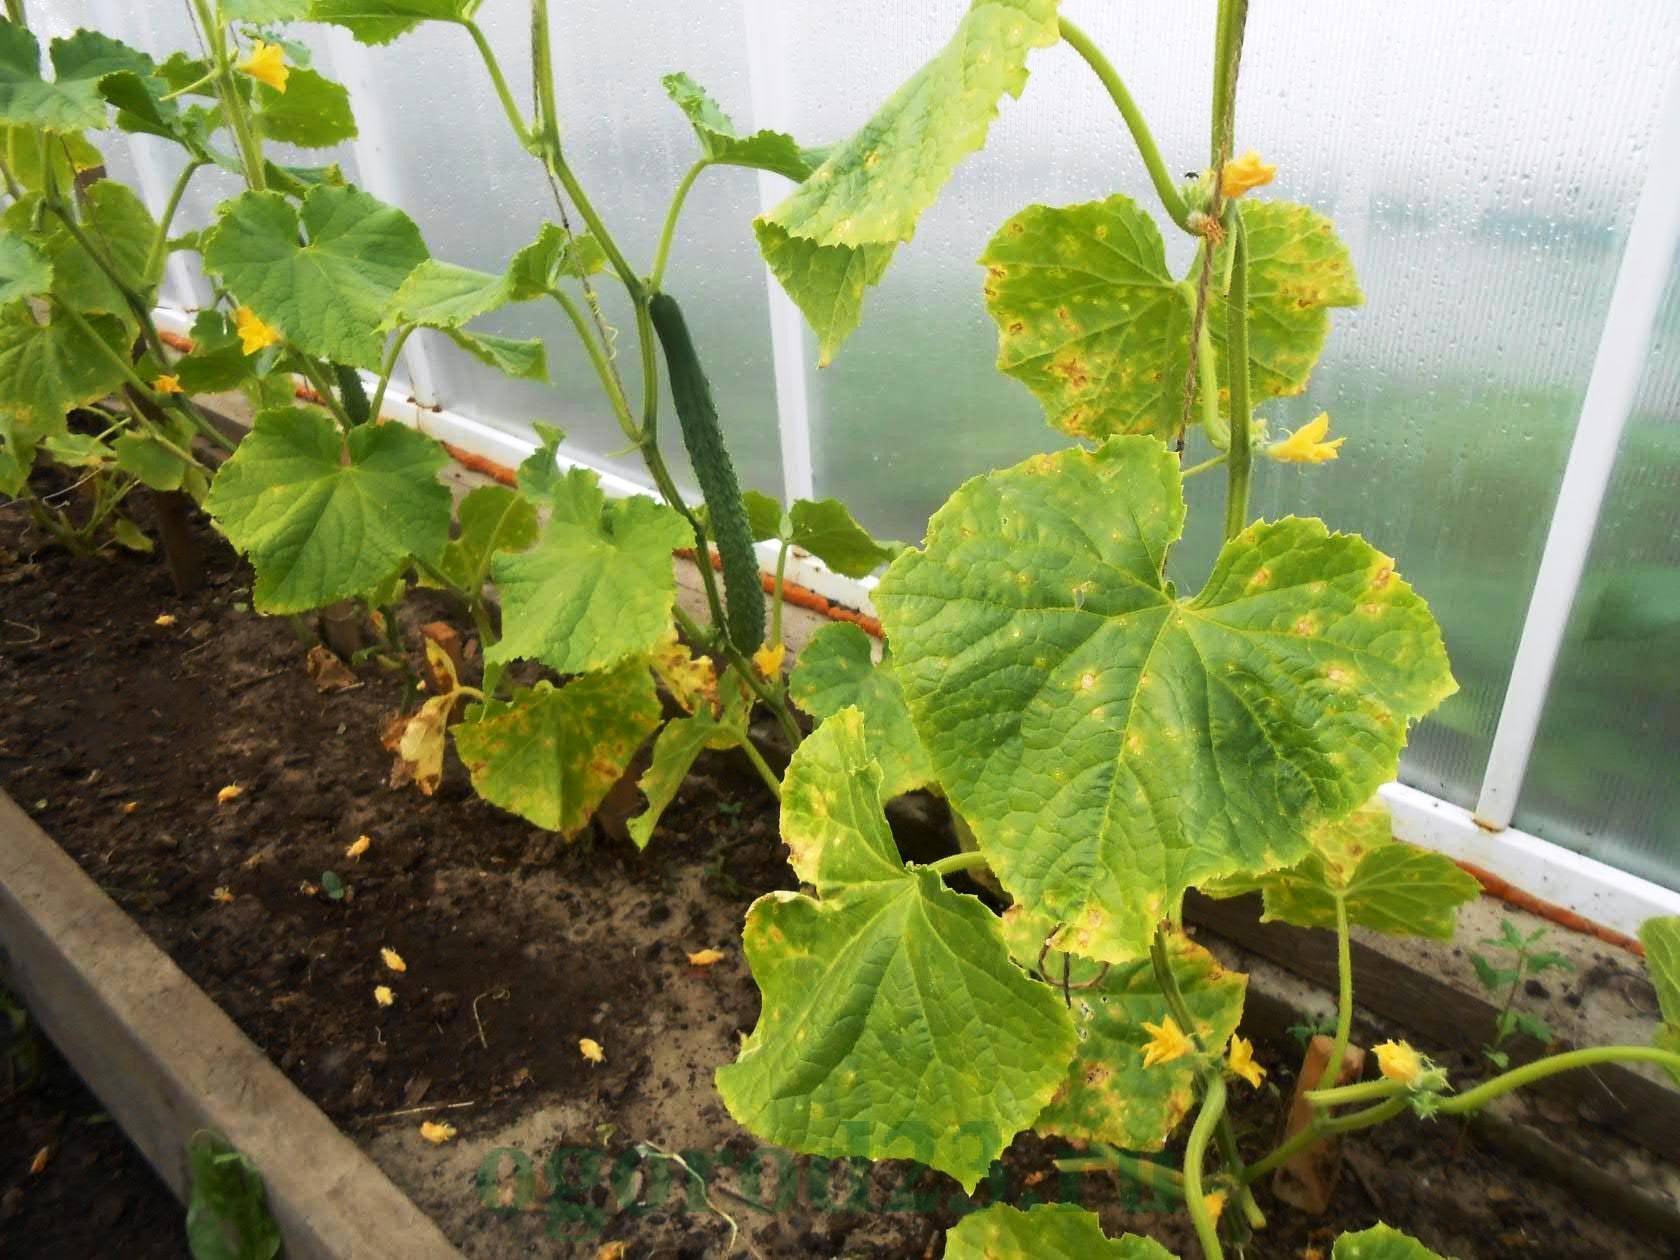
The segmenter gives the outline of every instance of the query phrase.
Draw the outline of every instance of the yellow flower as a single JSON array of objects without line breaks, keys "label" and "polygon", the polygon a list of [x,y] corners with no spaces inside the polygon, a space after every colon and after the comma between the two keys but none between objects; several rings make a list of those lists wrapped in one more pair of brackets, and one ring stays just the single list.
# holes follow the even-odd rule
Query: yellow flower
[{"label": "yellow flower", "polygon": [[242,344],[242,352],[248,356],[282,340],[279,331],[263,321],[247,306],[240,306],[235,313],[235,325]]},{"label": "yellow flower", "polygon": [[590,1038],[581,1038],[578,1043],[579,1052],[585,1059],[594,1064],[598,1064],[604,1062],[604,1052],[602,1046],[596,1041]]},{"label": "yellow flower", "polygon": [[289,70],[285,63],[283,51],[278,45],[272,45],[258,40],[250,52],[235,68],[281,93],[285,93]]},{"label": "yellow flower", "polygon": [[1265,448],[1265,454],[1274,459],[1289,462],[1318,463],[1338,458],[1338,449],[1346,440],[1344,436],[1327,442],[1323,440],[1328,431],[1330,422],[1327,413],[1321,412],[1317,417],[1291,434],[1288,438]]},{"label": "yellow flower", "polygon": [[379,985],[374,988],[374,996],[377,1004],[382,1007],[388,1007],[392,1005],[395,999],[393,990],[389,986]]},{"label": "yellow flower", "polygon": [[385,964],[390,970],[400,973],[406,972],[408,966],[396,950],[384,946],[381,950],[381,956]]},{"label": "yellow flower", "polygon": [[151,386],[154,391],[167,394],[173,394],[182,392],[182,387],[178,377],[170,374],[160,374],[151,381]]},{"label": "yellow flower", "polygon": [[1204,1204],[1210,1218],[1214,1221],[1218,1221],[1227,1200],[1227,1195],[1225,1191],[1219,1190],[1206,1193],[1204,1197]]},{"label": "yellow flower", "polygon": [[1416,1086],[1421,1080],[1425,1071],[1424,1058],[1407,1042],[1388,1041],[1376,1046],[1375,1050],[1381,1074],[1385,1077],[1402,1083],[1408,1086]]},{"label": "yellow flower", "polygon": [[367,851],[371,843],[370,837],[364,834],[358,837],[345,851],[345,857],[350,860],[356,860]]},{"label": "yellow flower", "polygon": [[753,654],[753,663],[763,677],[773,679],[779,674],[786,651],[785,644],[778,643],[772,647],[766,643]]},{"label": "yellow flower", "polygon": [[726,955],[720,950],[713,948],[705,948],[687,955],[689,963],[696,967],[710,967],[723,959]]},{"label": "yellow flower", "polygon": [[1258,1087],[1262,1082],[1266,1074],[1265,1070],[1252,1059],[1252,1042],[1240,1036],[1233,1035],[1230,1044],[1228,1065],[1233,1074],[1247,1081],[1251,1086]]},{"label": "yellow flower", "polygon": [[457,1129],[451,1124],[426,1121],[420,1127],[420,1134],[426,1141],[436,1144],[442,1144],[457,1136]]},{"label": "yellow flower", "polygon": [[1145,1021],[1142,1026],[1151,1034],[1150,1041],[1144,1046],[1144,1064],[1145,1068],[1172,1061],[1192,1052],[1195,1046],[1169,1015],[1158,1025]]},{"label": "yellow flower", "polygon": [[1276,167],[1262,162],[1256,151],[1250,149],[1243,157],[1224,163],[1221,176],[1221,194],[1227,198],[1238,198],[1251,189],[1271,183],[1276,175]]}]

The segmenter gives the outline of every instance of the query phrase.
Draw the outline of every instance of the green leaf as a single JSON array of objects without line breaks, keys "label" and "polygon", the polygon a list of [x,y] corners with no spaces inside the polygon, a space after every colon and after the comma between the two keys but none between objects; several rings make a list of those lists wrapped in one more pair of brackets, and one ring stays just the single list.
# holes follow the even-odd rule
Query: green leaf
[{"label": "green leaf", "polygon": [[52,262],[36,245],[22,236],[10,231],[2,231],[0,235],[0,306],[5,306],[20,299],[44,295],[51,289],[53,278]]},{"label": "green leaf", "polygon": [[1074,951],[1114,963],[1143,955],[1157,921],[1175,914],[1184,890],[1217,877],[1286,866],[1306,855],[1312,826],[1352,811],[1393,775],[1408,724],[1455,690],[1436,622],[1385,556],[1357,537],[1331,534],[1319,521],[1295,518],[1252,525],[1225,544],[1200,595],[1177,599],[1162,573],[1168,548],[1180,533],[1185,512],[1176,457],[1153,437],[1116,437],[1097,450],[1066,449],[966,483],[932,519],[925,551],[900,555],[875,592],[910,711],[939,781],[1010,895],[1075,928]]},{"label": "green leaf", "polygon": [[61,429],[46,434],[41,445],[54,461],[64,466],[97,469],[115,462],[115,452],[108,444],[93,436]]},{"label": "green leaf", "polygon": [[110,527],[112,539],[119,545],[129,550],[144,554],[150,554],[154,549],[153,540],[135,523],[125,516],[117,515],[111,519]]},{"label": "green leaf", "polygon": [[762,130],[744,137],[738,133],[733,123],[701,86],[684,72],[664,76],[662,83],[667,93],[689,119],[706,158],[713,162],[772,171],[794,181],[806,180],[820,162],[816,153],[801,148],[791,135],[771,130]]},{"label": "green leaf", "polygon": [[299,242],[299,214],[280,193],[249,192],[219,207],[217,225],[204,244],[205,267],[221,276],[235,295],[300,349],[333,362],[378,370],[385,337],[377,328],[387,306],[407,276],[428,255],[418,230],[406,214],[356,189],[321,186],[311,190],[302,202],[301,227],[308,241]]},{"label": "green leaf", "polygon": [[[1654,1043],[1661,1048],[1680,1055],[1680,915],[1649,919],[1640,927],[1639,938],[1645,950],[1646,966],[1657,993],[1663,1024],[1655,1033]],[[1669,1074],[1680,1084],[1680,1069],[1668,1067]]]},{"label": "green leaf", "polygon": [[1538,1017],[1524,1011],[1511,1011],[1511,1015],[1514,1028],[1537,1041],[1544,1046],[1550,1045],[1554,1039],[1554,1035],[1549,1025]]},{"label": "green leaf", "polygon": [[1027,52],[1058,42],[1057,0],[974,0],[947,46],[910,78],[853,137],[834,147],[817,170],[754,226],[765,258],[818,333],[824,364],[858,322],[864,288],[878,281],[897,245],[911,238],[920,214],[932,203],[960,160],[981,147],[1004,94],[1018,96],[1025,85]]},{"label": "green leaf", "polygon": [[12,498],[20,497],[27,483],[34,459],[34,448],[32,444],[20,441],[16,435],[6,431],[4,418],[0,418],[0,437],[5,438],[0,444],[0,494]]},{"label": "green leaf", "polygon": [[851,706],[863,715],[866,748],[882,769],[882,797],[892,798],[934,781],[926,753],[911,723],[900,685],[889,660],[874,664],[872,639],[852,623],[836,623],[820,628],[800,652],[789,685],[789,696],[800,709],[822,721]]},{"label": "green leaf", "polygon": [[191,329],[192,351],[174,362],[171,369],[188,395],[233,390],[257,372],[263,356],[246,356],[232,322],[220,310],[203,310],[197,315]]},{"label": "green leaf", "polygon": [[[1240,203],[1249,252],[1248,327],[1252,401],[1303,393],[1329,332],[1329,308],[1357,306],[1363,302],[1346,247],[1335,234],[1330,220],[1307,207],[1280,201],[1244,201]],[[1227,305],[1215,286],[1211,288],[1206,322],[1214,343],[1219,380],[1228,381],[1226,355]]]},{"label": "green leaf", "polygon": [[0,24],[0,123],[34,127],[53,132],[72,132],[105,127],[107,108],[98,88],[98,63],[80,64],[79,51],[84,44],[75,38],[54,41],[53,56],[57,82],[42,79],[39,42],[27,28],[7,22]]},{"label": "green leaf", "polygon": [[578,511],[568,517],[558,507],[536,547],[524,554],[496,556],[492,569],[503,600],[503,637],[486,652],[487,661],[504,662],[519,658],[536,659],[562,673],[580,673],[606,668],[629,656],[648,653],[670,626],[675,592],[672,552],[693,539],[686,522],[676,512],[641,495],[615,501],[593,512],[586,504],[600,494],[592,479],[573,479],[583,498]]},{"label": "green leaf", "polygon": [[186,1230],[193,1260],[270,1260],[279,1255],[281,1244],[280,1232],[266,1205],[263,1179],[252,1162],[217,1135],[202,1131],[194,1136],[189,1147],[191,1190],[187,1211]]},{"label": "green leaf", "polygon": [[498,553],[523,551],[537,539],[538,523],[536,508],[528,498],[506,486],[487,485],[476,488],[461,501],[458,510],[460,528],[457,536],[445,546],[438,567],[441,573],[460,590],[476,594],[488,575],[493,557]]},{"label": "green leaf", "polygon": [[[539,440],[539,446],[519,466],[516,479],[520,490],[534,499],[552,505],[555,500],[586,497],[590,505],[584,510],[569,509],[566,514],[574,519],[589,520],[599,515],[605,501],[605,495],[599,488],[599,477],[590,470],[574,468],[562,472],[557,462],[557,449],[566,439],[565,431],[537,420],[532,426]],[[576,482],[576,489],[567,488]]]},{"label": "green leaf", "polygon": [[218,527],[251,561],[257,573],[252,602],[263,613],[310,611],[374,588],[401,568],[410,556],[436,565],[448,538],[451,498],[436,476],[448,459],[439,443],[399,424],[371,424],[355,427],[345,440],[324,412],[292,407],[259,413],[251,431],[215,476],[206,507]]},{"label": "green leaf", "polygon": [[221,0],[221,11],[226,20],[261,24],[266,23],[280,23],[306,20],[310,15],[310,0]]},{"label": "green leaf", "polygon": [[[139,197],[124,184],[104,178],[90,185],[81,201],[81,231],[98,246],[130,286],[145,293],[155,286],[161,276],[161,256],[151,271],[146,270],[158,226]],[[102,313],[131,318],[130,308],[119,289],[63,224],[58,223],[43,242],[54,268],[54,296],[83,314]]]},{"label": "green leaf", "polygon": [[985,294],[989,312],[1000,328],[998,369],[1024,383],[1043,404],[1049,424],[1070,436],[1100,439],[1119,433],[1147,433],[1166,439],[1182,420],[1193,301],[1168,271],[1162,239],[1152,219],[1129,198],[1117,194],[1103,201],[1058,208],[1031,205],[1008,220],[990,241],[980,260],[987,270]]},{"label": "green leaf", "polygon": [[661,817],[678,792],[698,756],[707,749],[718,750],[741,746],[748,738],[746,725],[751,706],[733,670],[727,670],[718,685],[725,703],[719,714],[702,704],[693,715],[668,721],[656,740],[649,768],[642,776],[637,785],[647,799],[647,809],[627,822],[627,831],[640,850],[646,848]]},{"label": "green leaf", "polygon": [[547,381],[546,346],[540,338],[518,339],[451,328],[445,334],[457,345],[480,361],[515,379]]},{"label": "green leaf", "polygon": [[[1070,993],[1078,1046],[1058,1091],[1032,1126],[1036,1132],[1056,1134],[1078,1142],[1107,1142],[1132,1151],[1159,1151],[1195,1102],[1196,1063],[1189,1057],[1145,1068],[1142,1053],[1151,1036],[1141,1027],[1145,1021],[1159,1025],[1171,1012],[1148,959],[1106,968],[1080,960],[1070,966],[1070,985],[1090,985]],[[1205,1045],[1222,1048],[1238,1027],[1245,999],[1247,976],[1224,970],[1208,951],[1176,932],[1168,937],[1169,962]],[[1005,915],[1006,931],[1018,960],[1035,961],[1048,938],[1056,949],[1057,924],[1015,908]]]},{"label": "green leaf", "polygon": [[1264,898],[1263,922],[1279,920],[1304,927],[1336,929],[1338,900],[1344,902],[1350,923],[1395,935],[1414,935],[1449,941],[1454,933],[1458,907],[1476,899],[1482,891],[1479,882],[1446,856],[1394,840],[1390,812],[1380,799],[1374,798],[1351,814],[1319,825],[1307,837],[1313,851],[1294,867],[1225,881],[1205,889],[1217,897],[1259,890]]},{"label": "green leaf", "polygon": [[794,526],[792,542],[823,561],[831,569],[849,577],[863,577],[895,557],[895,550],[878,543],[853,517],[841,501],[830,498],[821,500],[796,500],[788,512]]},{"label": "green leaf", "polygon": [[1009,959],[996,917],[977,899],[947,889],[934,871],[903,866],[882,815],[879,770],[865,752],[862,715],[852,710],[832,716],[795,752],[783,783],[782,830],[799,876],[816,887],[818,898],[780,891],[761,897],[749,908],[744,949],[763,996],[762,1015],[735,1062],[718,1070],[717,1087],[733,1117],[763,1139],[811,1154],[914,1158],[952,1175],[970,1192],[1016,1133],[1031,1123],[1058,1083],[1075,1043],[1068,1015],[1050,989],[1027,978]]},{"label": "green leaf", "polygon": [[[781,522],[784,514],[782,506],[778,500],[757,490],[747,489],[742,492],[742,499],[754,541],[779,540],[781,536]],[[702,519],[709,521],[705,514],[704,504],[700,507]]]},{"label": "green leaf", "polygon": [[563,280],[583,277],[602,271],[606,264],[606,255],[598,241],[588,233],[570,234],[558,224],[544,223],[536,240],[521,249],[511,258],[506,273],[510,301],[525,301],[543,296],[557,289]]},{"label": "green leaf", "polygon": [[1485,989],[1495,992],[1500,992],[1521,978],[1518,971],[1497,968],[1483,956],[1477,953],[1471,953],[1469,957],[1478,979]]},{"label": "green leaf", "polygon": [[1331,1260],[1447,1260],[1414,1239],[1384,1224],[1379,1224],[1363,1231],[1343,1233],[1334,1243]]},{"label": "green leaf", "polygon": [[281,92],[263,84],[256,85],[254,118],[261,134],[269,139],[308,148],[325,148],[356,137],[357,131],[347,89],[313,70],[294,65],[290,67],[285,91]]},{"label": "green leaf", "polygon": [[[27,192],[41,192],[45,186],[43,159],[37,130],[29,127],[0,125],[0,154],[9,154],[14,180]],[[69,187],[75,174],[103,165],[104,158],[99,151],[78,132],[58,132],[44,157],[52,167],[54,184],[61,189]]]},{"label": "green leaf", "polygon": [[44,431],[61,425],[68,410],[100,397],[119,387],[124,379],[121,363],[128,353],[124,326],[118,319],[103,315],[90,316],[86,322],[99,340],[95,341],[69,320],[60,318],[38,325],[26,302],[18,302],[0,311],[0,408],[14,408]]},{"label": "green leaf", "polygon": [[180,490],[188,467],[180,458],[154,439],[141,433],[125,433],[115,439],[113,446],[118,466],[149,488],[161,491]]},{"label": "green leaf", "polygon": [[481,716],[453,727],[457,752],[471,774],[474,788],[488,801],[569,838],[581,830],[614,783],[623,775],[640,746],[658,725],[662,709],[646,662],[637,658],[609,672],[587,674],[558,689],[545,682],[517,692],[512,702],[485,705]]},{"label": "green leaf", "polygon": [[1107,1237],[1096,1214],[1071,1204],[1043,1203],[1024,1211],[1001,1202],[969,1214],[947,1233],[944,1260],[1174,1260],[1172,1254],[1152,1239],[1128,1233],[1115,1240]]},{"label": "green leaf", "polygon": [[346,893],[345,885],[341,877],[334,871],[328,870],[322,873],[320,884],[322,890],[329,899],[335,901],[342,901]]},{"label": "green leaf", "polygon": [[512,299],[507,278],[435,259],[426,259],[417,265],[394,294],[381,322],[381,329],[390,330],[408,324],[440,329],[457,329],[471,320],[505,305]]},{"label": "green leaf", "polygon": [[361,42],[375,45],[389,42],[426,21],[466,22],[472,18],[481,0],[312,0],[309,16],[312,20],[337,24],[346,28]]}]

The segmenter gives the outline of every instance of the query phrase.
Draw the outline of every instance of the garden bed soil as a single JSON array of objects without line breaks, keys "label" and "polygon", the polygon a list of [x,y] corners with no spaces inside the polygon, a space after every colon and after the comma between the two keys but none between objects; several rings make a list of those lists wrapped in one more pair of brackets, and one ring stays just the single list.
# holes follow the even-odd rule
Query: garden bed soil
[{"label": "garden bed soil", "polygon": [[[289,622],[251,612],[248,570],[202,526],[210,579],[200,594],[178,599],[161,561],[120,552],[78,561],[44,545],[12,511],[0,517],[0,783],[469,1256],[566,1255],[670,1258],[726,1255],[734,1220],[740,1255],[934,1257],[964,1198],[949,1179],[890,1162],[867,1173],[767,1153],[726,1115],[710,1080],[757,1018],[758,996],[738,946],[741,922],[755,895],[795,886],[778,839],[774,798],[728,754],[708,754],[669,811],[647,852],[589,834],[570,845],[480,801],[453,760],[435,797],[392,786],[379,732],[401,701],[400,679],[367,663],[351,690],[317,691]],[[1356,1143],[1330,1219],[1306,1219],[1261,1195],[1273,1225],[1246,1254],[1294,1258],[1380,1218],[1463,1260],[1663,1255],[1670,1244],[1599,1217],[1560,1188],[1530,1181],[1453,1125],[1404,1122]],[[1196,1254],[1186,1222],[1095,1175],[1059,1180],[1051,1161],[1067,1149],[1022,1137],[980,1198],[1080,1197],[1110,1228],[1148,1231],[1182,1255]],[[1244,1098],[1237,1119],[1256,1148],[1270,1137],[1300,1051],[1287,1042],[1259,1048],[1271,1080]],[[98,1253],[150,1255],[168,1234],[148,1210],[116,1213]],[[429,595],[412,601],[406,629],[450,611]],[[709,1197],[655,1149],[681,1153],[710,1183]],[[459,1134],[441,1146],[421,1138],[422,1121],[449,1122]],[[319,891],[329,870],[348,886],[339,902]],[[690,966],[689,953],[721,949],[715,966]],[[582,1037],[603,1047],[600,1064],[579,1053]],[[375,1003],[376,985],[394,989],[393,1006]],[[402,956],[401,974],[381,961],[384,948]],[[371,843],[355,860],[345,850],[363,834]],[[65,1255],[26,1244],[6,1254]]]}]

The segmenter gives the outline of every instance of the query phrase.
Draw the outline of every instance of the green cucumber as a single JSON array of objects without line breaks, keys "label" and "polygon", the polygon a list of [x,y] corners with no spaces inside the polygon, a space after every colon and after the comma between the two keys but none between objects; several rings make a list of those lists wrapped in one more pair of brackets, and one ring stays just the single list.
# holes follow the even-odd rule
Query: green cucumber
[{"label": "green cucumber", "polygon": [[765,631],[765,613],[759,566],[753,546],[754,538],[733,466],[725,447],[714,402],[679,304],[663,291],[650,298],[649,313],[665,355],[672,394],[688,455],[704,496],[711,528],[721,556],[727,611],[727,633],[735,648],[749,654],[761,645]]}]

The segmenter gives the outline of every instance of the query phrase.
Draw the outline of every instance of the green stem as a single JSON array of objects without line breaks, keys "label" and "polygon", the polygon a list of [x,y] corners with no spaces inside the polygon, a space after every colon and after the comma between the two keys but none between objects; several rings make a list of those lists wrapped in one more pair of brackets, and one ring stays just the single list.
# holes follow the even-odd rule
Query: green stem
[{"label": "green stem", "polygon": [[6,0],[6,11],[8,19],[14,24],[20,27],[27,27],[27,18],[24,5],[24,0]]},{"label": "green stem", "polygon": [[190,0],[213,53],[219,98],[239,151],[246,181],[251,190],[262,191],[267,188],[261,148],[250,125],[228,50],[225,27],[212,12],[209,0]]},{"label": "green stem", "polygon": [[774,577],[772,601],[770,643],[779,645],[782,641],[783,596],[785,568],[787,557],[791,548],[791,540],[783,539],[780,545]]},{"label": "green stem", "polygon": [[346,433],[354,427],[348,415],[334,393],[323,372],[310,356],[298,352],[295,357],[297,364],[324,406],[332,415]]},{"label": "green stem", "polygon": [[942,858],[927,864],[926,868],[941,876],[956,872],[987,866],[987,858],[979,851],[965,851]]},{"label": "green stem", "polygon": [[1227,215],[1233,238],[1233,267],[1227,309],[1227,368],[1229,376],[1231,430],[1230,435],[1225,523],[1225,538],[1232,538],[1247,526],[1252,452],[1248,325],[1248,244],[1240,210],[1233,202]]},{"label": "green stem", "polygon": [[1181,473],[1181,477],[1185,479],[1209,471],[1225,462],[1228,457],[1227,453],[1222,453],[1207,460],[1187,468]]},{"label": "green stem", "polygon": [[698,175],[712,164],[710,159],[702,158],[694,163],[678,185],[665,219],[657,247],[652,271],[647,282],[647,288],[652,292],[658,292],[667,263],[676,225],[687,196]]},{"label": "green stem", "polygon": [[462,24],[473,41],[490,76],[499,101],[521,145],[529,151],[535,151],[533,135],[514,100],[498,61],[486,38],[476,22],[469,20]]},{"label": "green stem", "polygon": [[1242,1169],[1238,1179],[1246,1186],[1250,1185],[1323,1138],[1348,1133],[1377,1125],[1397,1116],[1407,1108],[1407,1098],[1397,1097],[1367,1109],[1344,1116],[1333,1117],[1315,1116],[1314,1120],[1264,1158]]},{"label": "green stem", "polygon": [[619,381],[589,322],[570,295],[561,289],[552,289],[548,292],[561,307],[573,325],[608,398],[616,419],[627,438],[640,448],[642,437]]},{"label": "green stem", "polygon": [[1229,447],[1228,426],[1222,426],[1219,411],[1218,386],[1215,355],[1210,329],[1204,314],[1199,326],[1196,355],[1197,389],[1205,434],[1215,446]]},{"label": "green stem", "polygon": [[90,238],[70,212],[70,208],[59,194],[49,163],[44,168],[43,207],[57,218],[68,234],[118,291],[145,337],[148,349],[162,362],[163,357],[162,346],[151,320],[151,308],[147,299],[130,285],[127,279],[106,255],[102,247]]},{"label": "green stem", "polygon": [[1335,900],[1338,955],[1338,1019],[1334,1042],[1324,1070],[1319,1079],[1332,1089],[1339,1083],[1342,1066],[1350,1040],[1353,1009],[1353,992],[1349,926],[1345,897],[1338,896]]},{"label": "green stem", "polygon": [[1064,17],[1058,21],[1061,36],[1089,65],[1108,92],[1126,124],[1164,207],[1172,221],[1183,230],[1190,231],[1188,223],[1189,210],[1179,193],[1142,114],[1112,64],[1081,29]]},{"label": "green stem", "polygon": [[414,324],[406,324],[399,329],[387,349],[385,357],[381,366],[379,379],[369,407],[369,416],[372,421],[377,422],[384,397],[401,351],[407,340],[418,326]]},{"label": "green stem", "polygon": [[141,275],[149,277],[160,272],[166,251],[170,227],[193,174],[206,163],[194,158],[185,164],[175,182],[158,223],[157,233],[149,252]]},{"label": "green stem", "polygon": [[1205,1260],[1224,1260],[1215,1220],[1209,1214],[1202,1186],[1202,1172],[1208,1144],[1225,1110],[1226,1088],[1223,1077],[1215,1076],[1209,1082],[1186,1146],[1184,1161],[1184,1190],[1185,1204],[1202,1246]]},{"label": "green stem", "polygon": [[1439,1111],[1449,1114],[1460,1114],[1475,1111],[1507,1093],[1562,1072],[1612,1062],[1648,1062],[1662,1065],[1671,1072],[1680,1071],[1680,1054],[1648,1046],[1617,1045],[1582,1049],[1546,1057],[1502,1074],[1462,1094],[1439,1101]]},{"label": "green stem", "polygon": [[1233,139],[1235,95],[1249,0],[1220,0],[1217,22],[1210,151],[1210,162],[1216,173],[1230,154]]},{"label": "green stem", "polygon": [[1101,1154],[1055,1160],[1058,1171],[1071,1172],[1109,1171],[1123,1174],[1151,1191],[1158,1191],[1175,1199],[1184,1200],[1184,1175],[1174,1168],[1135,1157],[1110,1146],[1104,1146]]},{"label": "green stem", "polygon": [[780,781],[765,760],[749,736],[742,739],[741,747],[747,758],[774,796],[780,801],[782,793]]},{"label": "green stem", "polygon": [[1386,1099],[1405,1090],[1405,1085],[1388,1078],[1380,1078],[1374,1080],[1355,1083],[1343,1086],[1324,1086],[1307,1091],[1304,1096],[1316,1107],[1331,1108],[1351,1104]]}]

